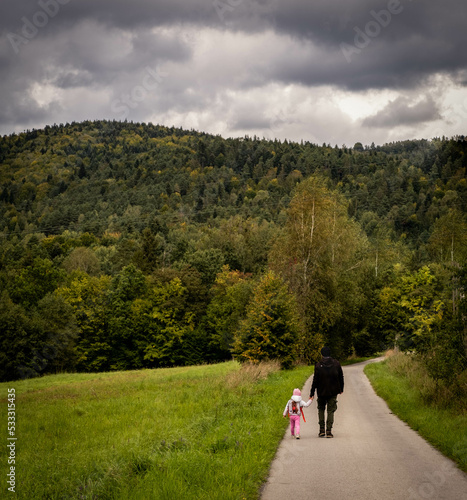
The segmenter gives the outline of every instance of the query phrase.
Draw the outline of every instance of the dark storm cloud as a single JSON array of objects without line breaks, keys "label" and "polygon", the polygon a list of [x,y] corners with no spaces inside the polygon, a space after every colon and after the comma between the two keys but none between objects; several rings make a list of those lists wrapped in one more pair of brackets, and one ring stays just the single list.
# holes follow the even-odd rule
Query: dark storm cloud
[{"label": "dark storm cloud", "polygon": [[221,29],[231,29],[253,31],[266,25],[261,17],[266,10],[260,5],[274,5],[277,0],[131,0],[60,0],[1,0],[0,5],[0,36],[12,33],[23,35],[22,30],[31,24],[44,24],[39,31],[54,32],[69,28],[84,21],[93,21],[105,27],[131,31],[148,28],[179,25],[195,25],[201,28],[209,27]]},{"label": "dark storm cloud", "polygon": [[288,83],[299,83],[306,86],[329,85],[351,90],[382,89],[408,89],[423,85],[430,76],[439,72],[450,73],[455,77],[461,69],[459,63],[453,64],[449,71],[446,67],[447,63],[443,52],[434,41],[424,41],[415,39],[410,44],[402,41],[394,41],[391,46],[380,40],[373,41],[373,46],[362,49],[354,48],[355,52],[351,53],[351,63],[347,62],[342,52],[334,50],[329,47],[310,47],[308,53],[291,54],[287,59],[276,61],[275,65],[270,67],[263,78]]},{"label": "dark storm cloud", "polygon": [[[144,76],[144,72],[149,68],[156,71],[159,64],[168,61],[180,63],[191,58],[191,47],[178,34],[165,30],[154,32],[150,28],[142,27],[134,32],[129,32],[114,27],[102,25],[91,19],[81,19],[65,29],[59,17],[70,4],[61,6],[55,17],[50,17],[48,24],[41,28],[37,28],[37,34],[26,39],[21,28],[17,33],[20,38],[13,38],[9,30],[0,37],[0,69],[1,73],[0,94],[0,123],[5,125],[17,123],[28,125],[43,121],[54,122],[56,113],[60,111],[61,106],[58,102],[39,105],[31,95],[31,90],[35,84],[51,84],[59,89],[86,88],[92,91],[101,86],[107,86],[115,94],[133,88]],[[34,33],[25,20],[20,22],[27,26],[25,34]],[[17,15],[22,15],[24,10],[18,9]],[[34,15],[29,15],[28,19],[32,22]],[[35,6],[44,5],[50,7],[46,2]]]},{"label": "dark storm cloud", "polygon": [[[4,131],[9,127],[55,121],[57,115],[76,119],[75,110],[87,109],[75,100],[84,96],[102,117],[116,117],[109,109],[122,109],[126,94],[145,95],[144,103],[129,102],[134,118],[143,120],[160,112],[184,114],[210,111],[218,122],[222,122],[225,111],[215,114],[220,101],[239,103],[246,93],[272,84],[282,88],[295,86],[313,91],[322,87],[354,92],[390,90],[403,91],[405,95],[430,86],[434,75],[442,75],[462,86],[466,81],[467,11],[462,0],[246,0],[73,0],[1,0],[0,6],[0,125]],[[382,112],[368,118],[365,122],[381,129],[400,124],[421,123],[439,119],[441,103],[431,98],[413,103],[394,99]],[[234,129],[265,128],[274,114],[263,108],[267,96],[260,95],[254,121],[248,117],[248,109],[231,119]],[[159,65],[166,66],[168,77],[149,92],[144,86],[149,71],[155,71]],[[284,116],[284,123],[293,123]]]},{"label": "dark storm cloud", "polygon": [[431,74],[441,72],[455,74],[467,66],[467,55],[465,48],[467,41],[467,10],[462,0],[450,0],[439,2],[435,0],[421,1],[403,0],[369,1],[365,0],[348,2],[320,1],[305,5],[297,0],[292,0],[285,9],[278,9],[275,18],[276,30],[311,42],[323,53],[319,61],[294,61],[293,57],[277,70],[277,78],[286,81],[298,81],[306,85],[333,84],[353,90],[373,88],[413,88]]},{"label": "dark storm cloud", "polygon": [[166,33],[152,33],[148,31],[140,31],[136,34],[129,35],[118,31],[106,30],[94,23],[88,23],[81,26],[69,36],[60,35],[64,40],[55,51],[55,60],[58,69],[69,66],[92,75],[95,82],[111,83],[119,75],[136,72],[146,65],[160,63],[164,61],[183,62],[191,57],[191,49],[174,34]]},{"label": "dark storm cloud", "polygon": [[433,121],[441,118],[439,107],[433,97],[428,96],[418,102],[414,103],[407,97],[400,96],[396,99],[388,103],[386,107],[379,112],[372,116],[368,117],[363,121],[362,125],[366,127],[392,128],[401,125],[408,125],[410,126],[424,123],[429,121]]},{"label": "dark storm cloud", "polygon": [[263,76],[280,81],[301,83],[307,85],[332,84],[351,89],[413,87],[416,83],[434,72],[454,73],[466,66],[467,20],[464,0],[427,1],[405,0],[315,0],[311,3],[300,0],[192,0],[139,0],[129,2],[125,0],[47,0],[18,2],[14,0],[4,0],[0,6],[3,33],[21,33],[25,18],[31,21],[38,11],[50,11],[49,23],[42,29],[50,34],[58,30],[67,29],[83,21],[92,21],[110,29],[136,30],[155,27],[188,24],[224,30],[244,31],[250,33],[271,29],[312,44],[321,53],[318,60],[294,60],[293,54],[270,74]]}]

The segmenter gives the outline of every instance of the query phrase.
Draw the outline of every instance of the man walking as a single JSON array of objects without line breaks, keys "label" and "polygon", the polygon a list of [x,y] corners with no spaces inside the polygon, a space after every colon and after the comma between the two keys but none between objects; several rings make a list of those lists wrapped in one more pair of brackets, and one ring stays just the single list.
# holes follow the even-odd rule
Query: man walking
[{"label": "man walking", "polygon": [[[322,356],[322,360],[315,365],[313,380],[309,398],[313,401],[315,390],[317,390],[318,399],[317,404],[318,408],[319,426],[319,437],[333,438],[333,434],[331,432],[334,420],[334,413],[337,408],[337,395],[342,393],[344,388],[344,383],[343,370],[338,360],[331,358],[331,352],[329,347],[323,347],[321,351]],[[327,406],[327,417],[325,421],[325,410]],[[325,423],[326,421],[326,431],[325,428]]]}]

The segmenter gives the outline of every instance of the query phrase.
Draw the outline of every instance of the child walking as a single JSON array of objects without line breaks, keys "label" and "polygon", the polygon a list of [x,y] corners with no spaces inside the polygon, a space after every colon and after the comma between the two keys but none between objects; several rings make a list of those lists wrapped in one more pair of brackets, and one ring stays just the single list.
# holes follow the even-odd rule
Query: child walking
[{"label": "child walking", "polygon": [[284,419],[288,415],[290,419],[290,426],[291,434],[292,438],[300,439],[300,419],[302,412],[302,407],[308,407],[312,402],[311,398],[306,404],[301,397],[301,392],[298,388],[294,388],[292,397],[287,403],[283,413]]}]

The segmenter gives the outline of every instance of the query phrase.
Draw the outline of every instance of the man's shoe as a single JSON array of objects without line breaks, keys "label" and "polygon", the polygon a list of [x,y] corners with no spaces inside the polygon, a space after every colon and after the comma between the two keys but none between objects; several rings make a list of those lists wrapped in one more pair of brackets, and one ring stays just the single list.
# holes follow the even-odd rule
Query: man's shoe
[{"label": "man's shoe", "polygon": [[325,430],[324,428],[320,428],[319,435],[319,437],[325,437]]},{"label": "man's shoe", "polygon": [[326,438],[333,438],[333,434],[332,434],[331,430],[327,430],[326,433]]}]

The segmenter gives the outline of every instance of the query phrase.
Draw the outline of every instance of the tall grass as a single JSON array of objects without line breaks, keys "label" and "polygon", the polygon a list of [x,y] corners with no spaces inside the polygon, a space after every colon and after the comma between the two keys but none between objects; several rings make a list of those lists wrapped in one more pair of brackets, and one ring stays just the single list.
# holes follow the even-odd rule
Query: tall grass
[{"label": "tall grass", "polygon": [[398,354],[387,358],[384,362],[370,364],[365,367],[365,372],[378,395],[385,399],[392,411],[434,446],[446,455],[456,461],[461,469],[467,472],[467,413],[462,409],[465,402],[453,401],[448,406],[447,399],[451,393],[449,387],[441,386],[431,379],[423,365],[413,356],[402,354]]},{"label": "tall grass", "polygon": [[[290,371],[280,371],[278,366],[271,363],[252,366],[230,362],[207,366],[99,374],[61,375],[0,385],[1,417],[6,424],[6,388],[14,387],[16,391],[17,432],[16,499],[183,499],[225,498],[230,499],[257,498],[260,486],[267,476],[269,467],[287,423],[282,417],[282,409],[294,387],[301,387],[311,372],[310,367],[300,367]],[[0,485],[0,497],[9,498],[5,479]],[[6,471],[6,453],[0,459],[1,471]]]}]

